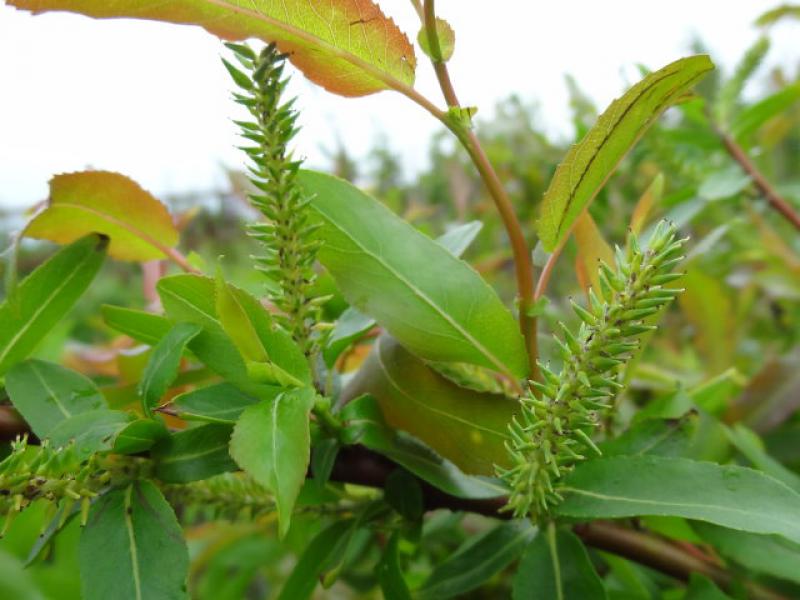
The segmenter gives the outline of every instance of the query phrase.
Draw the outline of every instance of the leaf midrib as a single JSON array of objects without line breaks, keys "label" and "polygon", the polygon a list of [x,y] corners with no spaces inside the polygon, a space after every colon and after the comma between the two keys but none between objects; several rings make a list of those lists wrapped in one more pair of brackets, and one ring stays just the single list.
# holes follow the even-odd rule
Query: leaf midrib
[{"label": "leaf midrib", "polygon": [[378,363],[384,375],[390,384],[404,397],[414,404],[425,410],[441,416],[457,423],[486,433],[505,440],[507,436],[497,431],[478,424],[441,410],[436,409],[424,403],[419,401],[414,397],[406,392],[396,381],[391,375],[383,359],[382,353],[383,347],[383,337],[378,342],[378,346],[376,356]]},{"label": "leaf midrib", "polygon": [[130,484],[126,490],[124,498],[123,515],[124,515],[125,525],[129,540],[129,547],[131,559],[132,573],[136,600],[142,600],[141,578],[139,571],[138,551],[132,519],[132,501],[133,484]]},{"label": "leaf midrib", "polygon": [[370,250],[354,237],[344,228],[334,221],[332,217],[315,205],[311,206],[329,223],[339,231],[363,252],[374,260],[394,276],[414,295],[424,302],[458,334],[466,341],[470,343],[501,372],[515,380],[516,378],[511,369],[486,348],[461,325],[440,308],[437,303],[400,273],[382,257]]},{"label": "leaf midrib", "polygon": [[[567,486],[558,489],[565,492],[591,497],[601,500],[606,500],[634,504],[642,504],[655,506],[711,510],[719,512],[742,515],[755,518],[759,520],[766,520],[784,525],[790,529],[797,529],[797,524],[791,521],[785,521],[770,514],[754,512],[725,505],[694,503],[656,500],[643,498],[611,495]],[[565,514],[570,514],[567,510]]]},{"label": "leaf midrib", "polygon": [[[54,297],[60,293],[77,275],[92,257],[94,250],[90,250],[75,266],[70,274],[48,295],[43,303],[39,306],[31,317],[27,319],[15,336],[10,340],[0,355],[0,369],[3,362],[22,336],[26,334],[35,323],[43,311],[47,309],[52,302]],[[18,294],[23,294],[23,283],[18,290]],[[10,298],[4,306],[10,307]]]}]

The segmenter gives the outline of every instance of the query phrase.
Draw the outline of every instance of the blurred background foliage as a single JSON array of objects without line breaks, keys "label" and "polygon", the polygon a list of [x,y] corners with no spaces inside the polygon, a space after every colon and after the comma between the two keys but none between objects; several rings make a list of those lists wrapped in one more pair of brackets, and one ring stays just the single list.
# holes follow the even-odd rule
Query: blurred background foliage
[{"label": "blurred background foliage", "polygon": [[[716,72],[678,107],[668,112],[627,157],[590,208],[594,223],[583,221],[563,252],[551,276],[540,332],[544,358],[556,356],[549,338],[558,320],[573,321],[567,299],[583,295],[593,261],[625,238],[628,228],[646,233],[649,226],[665,216],[691,237],[679,303],[669,309],[641,359],[626,373],[631,383],[612,430],[637,415],[679,416],[691,406],[728,424],[743,423],[761,436],[770,454],[791,469],[800,469],[800,345],[800,232],[772,207],[724,142],[725,136],[736,144],[790,206],[800,212],[800,61],[793,69],[766,71],[758,67],[769,48],[768,33],[745,53],[734,72]],[[365,162],[349,156],[345,141],[329,151],[329,170],[364,187],[428,235],[439,236],[453,225],[479,219],[485,226],[464,257],[512,303],[514,285],[510,250],[492,202],[464,153],[443,130],[428,145],[429,167],[412,177],[387,139],[379,139]],[[212,600],[270,597],[292,570],[294,558],[330,520],[299,517],[285,545],[277,543],[271,518],[227,524],[187,521],[192,565],[190,584],[193,597]],[[99,307],[105,303],[141,308],[152,307],[154,279],[165,266],[109,262],[76,309],[50,335],[37,356],[66,364],[109,386],[124,388],[146,359],[132,340],[116,336],[101,320]],[[534,243],[539,201],[557,164],[573,140],[551,139],[533,101],[512,95],[475,123],[480,137]],[[253,242],[244,233],[244,223],[256,216],[245,199],[246,177],[230,171],[226,190],[197,190],[165,200],[180,219],[183,246],[199,264],[213,265],[219,258],[230,280],[263,296],[263,283],[252,268]],[[19,569],[43,525],[42,511],[25,511],[0,544],[0,598],[78,598],[79,588],[76,561],[77,523],[68,526],[48,555],[26,570]],[[403,549],[409,582],[422,581],[434,567],[487,525],[481,517],[442,512],[427,520],[416,538],[425,542]],[[367,529],[337,567],[342,577],[323,597],[377,597],[374,569],[380,554]],[[650,598],[665,578],[620,558],[594,557],[603,564],[600,571],[619,598]],[[575,141],[581,138],[601,110],[585,97],[578,82],[567,77]],[[723,431],[710,427],[703,439],[707,456],[748,462],[760,455],[728,442]],[[26,240],[19,249],[19,276],[23,276],[53,250],[51,246]],[[509,580],[501,571],[474,598],[507,597]],[[0,238],[5,248],[25,215],[0,213]],[[692,533],[678,523],[654,520],[650,525],[676,540]],[[356,347],[342,358],[353,369],[367,352]],[[326,306],[332,319],[346,306],[337,298]],[[549,257],[538,247],[533,257],[540,268]],[[335,293],[331,281],[322,276],[319,283]]]}]

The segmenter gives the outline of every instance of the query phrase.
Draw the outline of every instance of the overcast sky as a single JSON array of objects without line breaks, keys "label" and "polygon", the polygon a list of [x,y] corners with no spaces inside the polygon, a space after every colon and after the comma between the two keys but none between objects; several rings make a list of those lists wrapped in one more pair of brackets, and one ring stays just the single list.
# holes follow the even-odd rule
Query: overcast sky
[{"label": "overcast sky", "polygon": [[[238,113],[229,98],[231,86],[218,58],[223,48],[216,39],[197,28],[128,20],[102,22],[70,14],[29,15],[0,5],[0,206],[27,206],[45,197],[48,178],[55,173],[92,167],[119,171],[131,176],[157,194],[210,188],[222,182],[222,164],[238,166],[236,127],[230,122]],[[637,62],[655,69],[684,55],[694,35],[703,39],[722,68],[728,70],[759,33],[751,24],[759,14],[777,4],[772,0],[647,0],[552,0],[548,2],[524,0],[438,0],[438,13],[452,23],[458,37],[450,69],[461,102],[480,107],[479,115],[491,114],[494,103],[513,92],[539,103],[543,120],[555,135],[568,131],[567,95],[563,75],[570,72],[598,105],[605,106],[635,79]],[[391,91],[356,100],[335,97],[305,81],[299,74],[294,77],[292,92],[300,97],[303,130],[297,141],[298,152],[313,165],[326,165],[324,149],[334,150],[337,138],[356,156],[364,154],[380,134],[384,134],[412,170],[425,164],[428,138],[438,127],[425,112]],[[786,23],[775,28],[768,64],[798,64],[798,26]],[[413,39],[418,27],[410,2],[382,0],[381,5]],[[429,67],[419,56],[417,88],[440,104],[439,93]]]}]

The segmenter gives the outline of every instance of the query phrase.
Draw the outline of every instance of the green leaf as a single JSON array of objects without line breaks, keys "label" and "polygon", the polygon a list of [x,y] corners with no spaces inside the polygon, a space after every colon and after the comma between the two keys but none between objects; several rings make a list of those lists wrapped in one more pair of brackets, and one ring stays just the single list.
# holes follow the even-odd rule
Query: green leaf
[{"label": "green leaf", "polygon": [[755,22],[756,25],[763,27],[770,26],[783,19],[790,18],[800,19],[800,5],[790,4],[786,3],[762,13]]},{"label": "green leaf", "polygon": [[143,600],[183,600],[187,598],[186,585],[189,563],[188,553],[181,529],[173,511],[159,490],[150,481],[138,481],[122,489],[115,489],[99,498],[92,506],[87,524],[81,533],[78,552],[83,600],[105,600],[112,598]]},{"label": "green leaf", "polygon": [[752,431],[738,422],[732,427],[724,427],[725,432],[732,445],[748,459],[755,467],[800,493],[800,476],[787,468],[767,453],[760,438]]},{"label": "green leaf", "polygon": [[213,279],[196,275],[182,274],[160,279],[157,285],[158,292],[168,317],[174,322],[191,322],[203,326],[203,332],[197,335],[189,345],[190,350],[207,366],[241,389],[248,387],[250,383],[244,361],[233,343],[225,333],[216,313]]},{"label": "green leaf", "polygon": [[578,216],[585,210],[627,153],[664,110],[679,101],[687,91],[714,67],[708,56],[700,55],[678,60],[647,76],[609,106],[582,140],[571,148],[555,172],[541,205],[541,217],[538,228],[540,237],[545,249],[552,252],[568,234]]},{"label": "green leaf", "polygon": [[[323,351],[323,355],[327,366],[332,367],[339,356],[351,345],[362,337],[376,325],[375,320],[350,306],[340,315]],[[467,223],[449,228],[447,232],[435,240],[457,257],[460,257],[473,241],[484,225],[479,221],[472,221]]]},{"label": "green leaf", "polygon": [[347,423],[343,434],[344,442],[352,444],[358,443],[391,459],[433,486],[451,495],[462,498],[484,499],[505,496],[509,491],[498,479],[466,475],[453,464],[411,436],[390,429],[386,424],[377,402],[370,396],[363,396],[348,403],[341,412],[342,419]]},{"label": "green leaf", "polygon": [[435,240],[452,254],[457,257],[461,257],[483,228],[483,223],[480,221],[471,221],[469,222],[447,227],[446,232]]},{"label": "green leaf", "polygon": [[580,539],[571,532],[551,529],[536,536],[525,550],[519,564],[513,583],[513,600],[527,600],[533,598],[569,600],[605,600],[607,596],[602,583]]},{"label": "green leaf", "polygon": [[255,383],[250,379],[245,362],[238,350],[225,332],[216,312],[215,293],[215,284],[213,279],[196,275],[182,274],[160,279],[157,286],[161,300],[169,318],[175,322],[187,321],[203,326],[203,331],[190,341],[189,348],[197,358],[227,381],[246,393],[254,395],[260,395],[270,390],[269,386]]},{"label": "green leaf", "polygon": [[632,426],[625,432],[617,437],[599,445],[602,455],[606,458],[623,455],[652,455],[686,457],[698,427],[699,416],[696,412],[690,411],[680,418],[674,419],[646,419]]},{"label": "green leaf", "polygon": [[630,517],[644,515],[676,516],[713,523],[738,530],[764,534],[778,534],[796,542],[800,541],[800,495],[783,484],[760,472],[737,466],[726,466],[677,458],[650,456],[620,457],[595,459],[581,464],[565,480],[562,492],[565,498],[556,511],[563,516],[585,519]]},{"label": "green leaf", "polygon": [[387,478],[384,487],[384,499],[399,515],[412,522],[418,521],[422,518],[424,511],[424,500],[422,490],[417,480],[407,471],[403,469],[395,469]]},{"label": "green leaf", "polygon": [[355,308],[373,317],[412,352],[426,359],[477,364],[518,378],[527,373],[527,360],[523,341],[515,320],[494,291],[472,268],[394,214],[382,204],[345,181],[329,175],[302,170],[297,180],[312,200],[310,206],[321,218],[323,226],[317,234],[323,243],[318,258],[332,274],[343,294]]},{"label": "green leaf", "polygon": [[724,593],[708,578],[698,573],[692,573],[690,576],[689,585],[683,600],[732,600],[732,598]]},{"label": "green leaf", "polygon": [[731,529],[708,523],[697,522],[692,524],[692,528],[707,542],[713,545],[721,555],[753,571],[800,584],[800,545],[776,535],[759,535]]},{"label": "green leaf", "polygon": [[144,311],[109,305],[102,305],[101,310],[104,321],[109,327],[138,341],[154,346],[168,333],[171,327],[170,321],[165,317]]},{"label": "green leaf", "polygon": [[237,347],[247,363],[252,378],[254,374],[254,365],[257,373],[267,377],[264,383],[285,386],[301,387],[311,383],[311,375],[307,359],[289,334],[276,326],[266,309],[252,296],[228,284],[219,276],[216,281],[216,310],[222,327]]},{"label": "green leaf", "polygon": [[275,495],[278,513],[280,536],[284,536],[288,530],[294,505],[298,494],[305,480],[310,460],[309,415],[315,401],[315,392],[308,387],[280,393],[277,397],[246,408],[235,426],[230,446],[230,453],[242,469]]},{"label": "green leaf", "polygon": [[398,532],[394,532],[391,536],[383,551],[383,555],[377,567],[377,577],[383,594],[384,600],[411,600],[411,595],[400,568],[398,546],[400,538]]},{"label": "green leaf", "polygon": [[452,555],[436,566],[431,574],[415,596],[419,600],[440,600],[456,597],[475,589],[508,566],[512,562],[518,558],[537,531],[527,521],[511,521],[499,525],[481,534],[471,537]]},{"label": "green leaf", "polygon": [[374,319],[353,308],[349,307],[340,315],[323,351],[323,355],[327,366],[332,368],[338,357],[351,345],[377,325]]},{"label": "green leaf", "polygon": [[229,449],[232,427],[220,424],[209,424],[189,429],[173,434],[157,443],[150,454],[155,462],[155,476],[166,483],[184,483],[205,479],[221,473],[238,470],[236,464],[230,456]]},{"label": "green leaf", "polygon": [[165,439],[169,434],[165,426],[161,421],[150,419],[137,419],[126,426],[116,435],[112,449],[115,454],[136,454],[149,449],[162,439]]},{"label": "green leaf", "polygon": [[177,376],[181,358],[188,343],[202,331],[201,327],[193,323],[184,322],[176,324],[158,343],[154,348],[141,379],[137,391],[141,398],[143,409],[146,415],[151,416],[153,408],[158,406],[163,396]]},{"label": "green leaf", "polygon": [[52,329],[66,315],[94,278],[104,260],[109,238],[91,234],[60,250],[38,267],[15,288],[0,306],[0,322],[3,326],[0,330],[0,376],[14,364],[26,358]]},{"label": "green leaf", "polygon": [[784,87],[779,91],[767,97],[762,100],[744,108],[735,116],[731,125],[731,133],[738,141],[746,143],[749,138],[763,125],[771,119],[789,108],[800,100],[800,81]]},{"label": "green leaf", "polygon": [[145,4],[137,0],[123,0],[112,3],[102,0],[10,0],[10,5],[36,12],[51,10],[68,10],[99,18],[129,17],[198,25],[225,40],[241,40],[255,38],[275,43],[309,79],[330,91],[345,96],[360,96],[402,85],[413,85],[416,62],[413,46],[399,28],[370,0],[335,0],[323,6],[301,0],[284,0],[280,3],[233,0],[174,0]]},{"label": "green leaf", "polygon": [[179,417],[188,420],[197,420],[234,425],[244,409],[258,402],[258,400],[241,392],[235,387],[227,383],[221,383],[190,391],[176,396],[172,401],[172,406],[177,412]]},{"label": "green leaf", "polygon": [[165,206],[131,179],[118,173],[103,171],[86,171],[57,175],[50,180],[50,192],[46,209],[38,213],[26,227],[23,234],[29,237],[49,240],[65,244],[94,231],[110,237],[108,255],[121,260],[142,261],[166,258],[170,248],[178,243],[178,232]]},{"label": "green leaf", "polygon": [[0,550],[0,597],[16,600],[45,600],[46,596],[40,591],[39,587],[36,583],[36,579],[33,573],[25,569],[23,563],[11,554],[4,550]]},{"label": "green leaf", "polygon": [[343,555],[349,544],[354,532],[353,520],[341,520],[335,522],[320,533],[312,540],[303,553],[281,591],[278,600],[306,600],[311,597],[322,574]]},{"label": "green leaf", "polygon": [[446,62],[451,58],[454,51],[455,41],[455,33],[449,23],[443,19],[437,17],[435,20],[435,47],[431,47],[430,40],[426,27],[422,27],[417,36],[417,40],[424,53],[436,62]]},{"label": "green leaf", "polygon": [[739,194],[750,185],[751,181],[750,177],[737,165],[733,165],[726,168],[709,172],[703,179],[698,189],[698,196],[709,201],[715,201],[733,197]]},{"label": "green leaf", "polygon": [[36,435],[40,438],[47,438],[56,426],[75,415],[99,409],[107,408],[106,401],[93,382],[83,375],[59,365],[39,360],[31,359],[16,365],[7,373],[5,385],[12,402]]},{"label": "green leaf", "polygon": [[507,426],[517,408],[517,403],[503,395],[484,393],[461,387],[434,371],[388,336],[381,336],[376,342],[370,355],[346,390],[346,396],[351,397],[367,393],[377,399],[386,422],[393,428],[405,431],[422,441],[466,473],[492,476],[496,464],[508,466],[509,459],[505,444],[508,435]]},{"label": "green leaf", "polygon": [[128,413],[102,408],[97,410],[77,414],[63,421],[50,431],[48,438],[56,447],[61,447],[73,442],[77,454],[80,459],[86,459],[94,453],[109,450],[113,447],[117,436],[134,418]]}]

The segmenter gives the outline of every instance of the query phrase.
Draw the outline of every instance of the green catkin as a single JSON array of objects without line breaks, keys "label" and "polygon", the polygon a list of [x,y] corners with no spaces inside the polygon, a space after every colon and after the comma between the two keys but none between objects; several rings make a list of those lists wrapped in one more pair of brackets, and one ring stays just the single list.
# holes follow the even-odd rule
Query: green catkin
[{"label": "green catkin", "polygon": [[627,250],[616,249],[616,271],[602,263],[599,270],[602,293],[591,291],[588,309],[574,303],[573,308],[582,322],[576,335],[560,323],[564,340],[557,339],[564,365],[558,375],[541,363],[542,381],[531,381],[528,394],[521,399],[520,412],[509,425],[510,440],[506,444],[514,465],[508,469],[497,467],[498,474],[511,489],[506,509],[519,519],[528,516],[536,522],[542,522],[562,499],[558,489],[559,482],[576,463],[600,452],[592,439],[592,435],[612,405],[614,398],[623,386],[617,380],[620,368],[639,347],[638,336],[655,328],[642,320],[655,314],[682,290],[664,287],[681,275],[670,271],[682,258],[680,254],[684,240],[676,239],[676,231],[673,225],[662,222],[656,228],[646,249],[641,249],[635,236],[631,236]]},{"label": "green catkin", "polygon": [[80,506],[81,522],[85,523],[91,500],[107,488],[138,477],[143,474],[142,465],[148,461],[127,457],[107,457],[95,454],[87,458],[81,458],[72,445],[53,449],[46,440],[39,446],[29,445],[26,437],[21,437],[11,444],[11,452],[0,464],[0,516],[6,516],[0,535],[4,535],[16,515],[36,501],[47,502],[53,515],[59,506],[63,508],[62,515],[65,520],[75,505]]},{"label": "green catkin", "polygon": [[315,297],[313,290],[316,278],[314,267],[319,243],[311,237],[318,225],[310,223],[307,207],[309,200],[299,188],[296,178],[301,162],[294,159],[287,147],[298,131],[293,100],[281,100],[289,80],[283,76],[285,58],[272,43],[257,54],[246,45],[227,44],[244,70],[239,69],[227,61],[223,61],[233,80],[240,89],[234,96],[235,101],[245,107],[252,117],[252,121],[237,121],[243,138],[253,144],[242,148],[248,158],[249,179],[258,192],[249,195],[251,203],[265,216],[266,222],[251,225],[249,234],[263,244],[265,255],[255,258],[258,269],[265,273],[277,286],[269,298],[283,314],[281,318],[283,324],[306,355],[313,360],[322,342],[315,331],[325,328],[320,322],[321,306],[326,298]]}]

